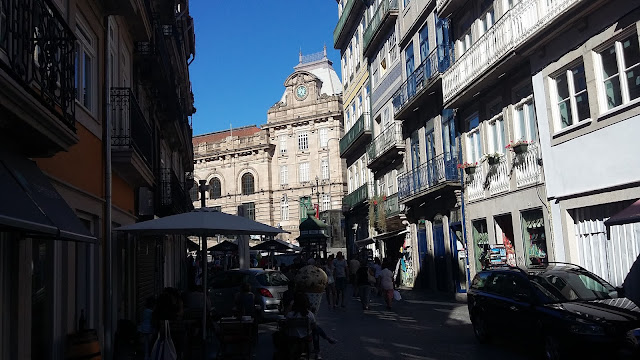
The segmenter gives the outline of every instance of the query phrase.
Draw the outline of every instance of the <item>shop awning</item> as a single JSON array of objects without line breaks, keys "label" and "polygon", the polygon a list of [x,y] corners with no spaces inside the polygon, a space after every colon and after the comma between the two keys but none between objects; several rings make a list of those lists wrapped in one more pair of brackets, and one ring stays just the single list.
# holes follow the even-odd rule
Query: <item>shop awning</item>
[{"label": "shop awning", "polygon": [[603,223],[607,226],[622,225],[632,223],[640,222],[640,199],[635,202],[621,211],[617,213]]},{"label": "shop awning", "polygon": [[374,236],[375,240],[380,240],[382,241],[390,239],[400,235],[403,235],[409,231],[405,229],[406,230],[399,230],[385,233],[378,235]]},{"label": "shop awning", "polygon": [[367,237],[367,238],[354,241],[357,246],[365,246],[374,243],[374,238],[370,237]]},{"label": "shop awning", "polygon": [[0,148],[0,200],[0,225],[38,234],[42,236],[66,240],[86,242],[96,242],[96,238],[92,236],[73,211],[33,161]]}]

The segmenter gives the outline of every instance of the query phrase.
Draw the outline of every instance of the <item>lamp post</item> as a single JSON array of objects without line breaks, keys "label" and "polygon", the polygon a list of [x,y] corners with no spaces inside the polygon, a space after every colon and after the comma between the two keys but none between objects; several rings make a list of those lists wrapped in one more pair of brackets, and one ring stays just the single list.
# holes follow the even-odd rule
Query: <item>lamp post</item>
[{"label": "lamp post", "polygon": [[[316,175],[315,179],[316,183],[316,188],[315,186],[316,192],[315,192],[317,199],[317,203],[318,209],[317,207],[316,217],[319,217],[320,207],[320,199],[319,194],[320,196],[319,187],[319,177]],[[312,193],[313,195],[313,190]]]}]

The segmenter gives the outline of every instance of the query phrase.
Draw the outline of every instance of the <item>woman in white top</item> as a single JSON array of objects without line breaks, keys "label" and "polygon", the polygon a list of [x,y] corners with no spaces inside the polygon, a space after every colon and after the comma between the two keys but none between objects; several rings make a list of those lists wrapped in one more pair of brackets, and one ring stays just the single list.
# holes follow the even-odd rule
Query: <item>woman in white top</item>
[{"label": "woman in white top", "polygon": [[394,285],[393,278],[393,272],[389,268],[389,262],[386,260],[382,267],[383,268],[381,272],[379,277],[380,281],[380,287],[382,291],[385,301],[387,305],[387,309],[391,309],[392,302],[393,298]]}]

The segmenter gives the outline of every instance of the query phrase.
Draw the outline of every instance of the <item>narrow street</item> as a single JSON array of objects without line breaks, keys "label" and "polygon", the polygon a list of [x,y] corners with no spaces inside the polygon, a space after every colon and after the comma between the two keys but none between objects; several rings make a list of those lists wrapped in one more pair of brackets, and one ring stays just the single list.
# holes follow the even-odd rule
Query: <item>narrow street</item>
[{"label": "narrow street", "polygon": [[[533,359],[521,345],[510,345],[498,342],[486,346],[476,343],[468,316],[466,304],[452,300],[444,300],[429,293],[407,290],[401,291],[404,300],[394,303],[394,309],[387,311],[381,297],[373,296],[370,311],[362,311],[359,300],[349,296],[346,307],[329,311],[325,297],[317,320],[327,334],[337,339],[339,343],[332,345],[321,339],[321,354],[323,359],[339,360],[346,359],[511,359]],[[270,336],[277,328],[275,323],[261,325],[256,359],[271,359],[274,351]]]}]

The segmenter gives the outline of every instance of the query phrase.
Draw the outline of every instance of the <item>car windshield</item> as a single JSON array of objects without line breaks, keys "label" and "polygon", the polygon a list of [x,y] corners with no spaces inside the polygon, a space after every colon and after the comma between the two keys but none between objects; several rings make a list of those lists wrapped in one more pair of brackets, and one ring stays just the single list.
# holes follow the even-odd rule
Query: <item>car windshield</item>
[{"label": "car windshield", "polygon": [[572,301],[586,301],[604,299],[608,299],[617,297],[617,293],[611,285],[589,272],[576,270],[563,270],[561,271],[551,271],[533,275],[531,277],[531,282],[538,291],[543,303],[558,303]]},{"label": "car windshield", "polygon": [[256,279],[260,285],[265,286],[286,286],[289,280],[285,275],[280,272],[276,271],[267,272],[260,274],[256,275]]}]

